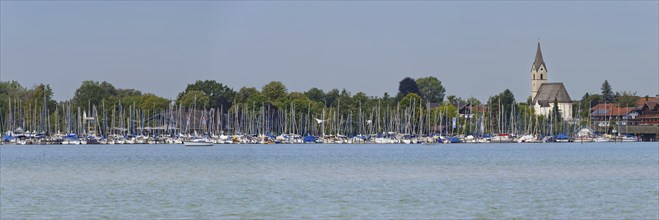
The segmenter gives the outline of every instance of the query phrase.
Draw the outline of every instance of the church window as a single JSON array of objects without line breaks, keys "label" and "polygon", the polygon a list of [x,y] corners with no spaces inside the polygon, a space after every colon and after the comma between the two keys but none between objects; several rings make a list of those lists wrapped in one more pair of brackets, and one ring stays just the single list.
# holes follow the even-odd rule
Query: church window
[{"label": "church window", "polygon": [[540,74],[540,80],[544,79],[543,78],[543,74]]},{"label": "church window", "polygon": [[533,76],[533,80],[535,80],[535,74],[533,74],[532,78]]}]

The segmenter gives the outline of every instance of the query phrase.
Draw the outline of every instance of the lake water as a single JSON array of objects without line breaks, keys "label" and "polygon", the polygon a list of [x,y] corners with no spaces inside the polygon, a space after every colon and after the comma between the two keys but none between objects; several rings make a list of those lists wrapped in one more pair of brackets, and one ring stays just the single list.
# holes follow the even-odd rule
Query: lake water
[{"label": "lake water", "polygon": [[420,218],[612,218],[659,219],[659,143],[573,143],[569,144],[469,144],[447,145],[216,145],[212,147],[185,147],[181,145],[29,146],[0,146],[0,219],[32,219],[53,218],[76,219],[101,218],[140,219],[149,218],[315,218],[375,218],[379,219]]}]

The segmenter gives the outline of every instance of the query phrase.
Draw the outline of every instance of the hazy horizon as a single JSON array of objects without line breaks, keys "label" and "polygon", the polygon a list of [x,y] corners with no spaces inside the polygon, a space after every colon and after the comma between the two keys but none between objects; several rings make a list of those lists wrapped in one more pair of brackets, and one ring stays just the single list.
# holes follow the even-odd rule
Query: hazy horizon
[{"label": "hazy horizon", "polygon": [[189,84],[197,80],[216,80],[238,91],[243,86],[260,88],[270,81],[281,81],[292,91],[305,91],[313,87],[327,91],[334,88],[346,89],[354,94],[361,91],[370,96],[396,95],[399,81],[406,77],[434,76],[442,81],[448,95],[484,100],[509,88],[518,101],[525,101],[530,94],[530,71],[539,37],[548,72],[549,82],[563,82],[573,100],[580,99],[584,93],[599,93],[601,84],[607,79],[615,91],[632,91],[641,96],[659,94],[659,1],[615,2],[611,1],[551,2],[342,2],[216,2],[212,1],[180,2],[175,1],[95,2],[0,1],[0,81],[15,80],[30,88],[38,83],[50,84],[58,101],[70,99],[83,80],[108,81],[118,88],[130,88],[172,99]]}]

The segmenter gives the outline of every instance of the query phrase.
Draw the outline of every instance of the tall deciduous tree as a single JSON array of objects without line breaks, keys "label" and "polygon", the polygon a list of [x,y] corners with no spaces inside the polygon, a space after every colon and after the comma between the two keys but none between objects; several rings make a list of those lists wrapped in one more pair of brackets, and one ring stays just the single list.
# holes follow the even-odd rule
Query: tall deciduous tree
[{"label": "tall deciduous tree", "polygon": [[162,97],[157,96],[153,94],[146,94],[141,97],[141,101],[139,104],[139,108],[140,108],[144,110],[152,110],[150,109],[157,110],[166,110],[169,106],[170,102],[169,100]]},{"label": "tall deciduous tree", "polygon": [[401,98],[405,96],[410,93],[413,93],[420,94],[420,92],[417,84],[415,80],[409,77],[405,77],[404,79],[399,82],[399,95]]},{"label": "tall deciduous tree", "polygon": [[190,108],[195,107],[199,109],[203,108],[204,106],[208,107],[209,105],[208,104],[210,99],[204,92],[193,90],[194,91],[189,91],[185,93],[182,97],[177,100],[177,104],[180,105]]},{"label": "tall deciduous tree", "polygon": [[83,81],[82,85],[76,90],[72,102],[76,105],[81,107],[85,109],[90,105],[94,105],[98,106],[101,104],[102,100],[106,100],[110,97],[116,95],[116,90],[114,86],[107,82],[100,83],[96,81]]},{"label": "tall deciduous tree", "polygon": [[303,93],[308,97],[308,98],[314,101],[321,103],[323,103],[325,98],[325,92],[322,90],[314,87]]},{"label": "tall deciduous tree", "polygon": [[[236,103],[247,103],[250,97],[256,95],[260,93],[256,88],[252,87],[242,87],[237,93],[235,97],[235,98]],[[252,104],[250,103],[249,103],[247,104]]]},{"label": "tall deciduous tree", "polygon": [[418,87],[420,94],[419,94],[422,98],[434,103],[438,103],[442,102],[446,91],[439,80],[436,77],[431,76],[427,77],[421,78],[416,79],[416,83]]},{"label": "tall deciduous tree", "polygon": [[636,105],[640,97],[636,95],[636,92],[624,91],[623,91],[616,96],[616,103],[617,103],[619,107],[636,107]]},{"label": "tall deciduous tree", "polygon": [[209,102],[207,107],[212,108],[216,108],[218,109],[223,106],[225,110],[230,106],[233,100],[236,93],[234,90],[214,80],[199,80],[192,84],[188,84],[184,92],[178,94],[178,100],[190,91],[201,91],[209,98]]},{"label": "tall deciduous tree", "polygon": [[281,82],[277,81],[272,81],[262,87],[262,94],[266,96],[268,98],[273,101],[279,100],[285,98],[287,95],[287,88]]}]

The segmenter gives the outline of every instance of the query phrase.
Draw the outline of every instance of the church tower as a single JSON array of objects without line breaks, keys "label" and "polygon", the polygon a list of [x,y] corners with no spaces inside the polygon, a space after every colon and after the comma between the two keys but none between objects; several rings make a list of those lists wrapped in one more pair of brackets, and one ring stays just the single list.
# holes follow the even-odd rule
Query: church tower
[{"label": "church tower", "polygon": [[547,77],[548,79],[546,65],[543,59],[540,47],[540,43],[538,41],[538,44],[534,62],[533,62],[531,70],[531,96],[532,100],[534,99],[538,91],[538,90],[542,84],[547,82]]}]

